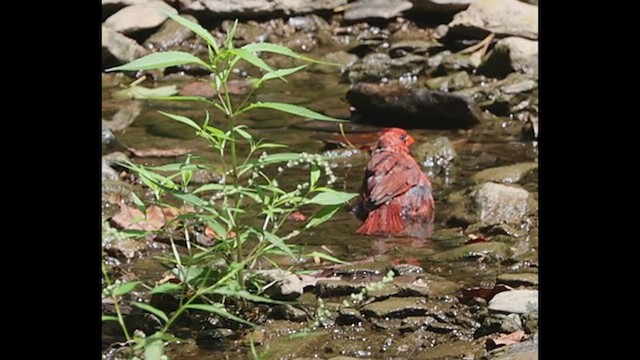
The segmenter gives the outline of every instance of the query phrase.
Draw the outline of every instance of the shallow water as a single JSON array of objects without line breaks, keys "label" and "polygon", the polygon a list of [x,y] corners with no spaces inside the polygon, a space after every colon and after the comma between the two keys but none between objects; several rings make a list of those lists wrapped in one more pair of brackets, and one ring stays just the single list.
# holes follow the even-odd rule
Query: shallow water
[{"label": "shallow water", "polygon": [[[306,251],[319,250],[321,246],[330,250],[333,256],[349,261],[357,261],[380,258],[387,259],[415,257],[428,272],[439,275],[467,287],[481,286],[490,287],[494,284],[496,275],[505,271],[510,266],[499,261],[462,261],[433,263],[426,260],[428,256],[453,247],[443,242],[428,240],[422,242],[357,235],[355,231],[361,222],[354,217],[346,205],[344,210],[337,213],[332,220],[313,230],[298,236],[293,242]],[[446,227],[442,221],[450,206],[446,203],[447,195],[470,185],[469,176],[486,168],[525,162],[537,161],[537,149],[535,143],[508,132],[508,126],[503,126],[509,119],[494,119],[468,130],[443,130],[413,129],[409,132],[417,139],[414,147],[442,136],[448,137],[455,147],[458,156],[448,174],[437,174],[431,177],[436,205],[436,232]],[[159,110],[190,117],[199,122],[204,118],[205,107],[198,103],[154,101],[114,101],[109,95],[117,87],[104,87],[103,92],[103,119],[109,121],[118,111],[139,108],[139,113],[125,129],[115,132],[120,142],[138,150],[185,148],[211,162],[213,158],[205,142],[194,135],[192,129],[160,115]],[[289,83],[274,81],[256,92],[256,100],[292,102],[334,116],[348,117],[350,105],[343,99],[349,85],[340,82],[339,73],[319,73],[305,72],[289,77]],[[339,136],[339,130],[336,124],[312,122],[279,112],[256,110],[239,119],[239,123],[248,125],[254,137],[288,145],[290,151],[323,152],[327,144],[323,139]],[[358,192],[368,155],[362,151],[349,157],[337,158],[333,161],[337,187],[345,191]],[[140,275],[141,279],[159,279],[163,270],[150,256],[130,263],[130,269]],[[200,349],[192,345],[172,355],[172,359],[204,359],[218,353],[213,350]],[[306,180],[308,173],[301,171],[289,171],[279,182],[293,184]],[[347,127],[349,133],[376,131],[375,127],[353,124]],[[144,164],[160,164],[176,158],[134,158]],[[529,231],[536,239],[526,239],[533,252],[537,247],[537,223]],[[523,185],[530,192],[537,192],[537,178]],[[225,358],[247,358],[246,349],[240,353],[226,353]],[[211,111],[214,126],[221,126],[222,121],[219,113]],[[175,83],[194,81],[192,77],[173,76]],[[362,340],[367,336],[343,333],[339,336]],[[375,333],[368,329],[360,330],[373,339]],[[303,264],[301,268],[313,268],[314,264]],[[148,81],[142,84],[151,88],[154,84]],[[310,349],[306,354],[310,356],[318,349]]]}]

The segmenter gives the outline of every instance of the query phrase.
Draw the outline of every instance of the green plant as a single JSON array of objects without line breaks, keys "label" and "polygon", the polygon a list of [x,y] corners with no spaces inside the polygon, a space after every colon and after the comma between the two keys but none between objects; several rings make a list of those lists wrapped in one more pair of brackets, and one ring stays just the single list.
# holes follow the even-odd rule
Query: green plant
[{"label": "green plant", "polygon": [[[191,30],[207,42],[208,48],[208,62],[188,53],[174,51],[154,53],[106,71],[135,71],[190,64],[199,65],[211,72],[214,80],[211,84],[217,91],[217,101],[195,96],[167,96],[154,98],[165,100],[190,100],[203,102],[222,113],[226,121],[226,128],[218,128],[211,125],[208,111],[202,124],[184,116],[162,112],[164,116],[192,127],[198,136],[207,141],[217,158],[215,163],[198,163],[198,158],[189,156],[182,162],[153,167],[127,162],[121,164],[136,174],[154,194],[149,203],[165,209],[169,208],[179,215],[165,218],[165,226],[157,232],[170,240],[172,255],[163,259],[171,267],[177,283],[170,282],[153,286],[148,294],[171,293],[179,300],[179,308],[170,314],[145,303],[134,301],[133,305],[156,316],[164,324],[158,332],[148,337],[130,336],[122,319],[120,308],[115,306],[116,316],[105,316],[104,320],[118,321],[128,342],[144,347],[147,359],[159,359],[158,345],[171,338],[167,332],[177,318],[187,310],[205,311],[249,326],[253,325],[228,309],[229,300],[239,309],[246,301],[281,303],[261,295],[264,286],[253,270],[257,265],[276,264],[272,257],[286,255],[297,259],[302,256],[319,257],[334,261],[339,260],[318,252],[300,255],[287,241],[304,231],[316,227],[330,219],[344,204],[357,195],[330,189],[335,177],[326,159],[317,154],[286,152],[266,153],[287,146],[254,139],[246,125],[237,124],[237,117],[252,109],[265,108],[323,121],[341,121],[296,105],[273,102],[250,102],[253,92],[267,81],[281,79],[303,69],[308,65],[274,70],[256,54],[269,52],[308,62],[318,62],[298,54],[283,46],[265,43],[252,43],[235,49],[232,41],[237,21],[221,45],[204,28],[178,15],[166,13],[171,18]],[[236,101],[229,95],[228,83],[241,60],[265,72],[259,79],[252,79],[252,91],[242,99]],[[287,187],[277,181],[288,168],[302,166],[308,169],[308,181]],[[112,285],[103,266],[106,285],[104,296],[111,298],[116,305],[122,300],[122,295],[132,290],[138,283]],[[294,212],[307,207],[316,210],[301,228],[287,228],[286,219]],[[191,183],[194,171],[208,169],[220,175],[220,181],[195,187]],[[215,238],[215,245],[205,248],[195,243],[191,237],[208,230]],[[134,195],[133,199],[137,208],[146,214],[147,204]],[[186,248],[178,248],[176,236],[184,238]],[[144,231],[129,231],[143,236]],[[321,180],[323,173],[327,180],[323,185]]]}]

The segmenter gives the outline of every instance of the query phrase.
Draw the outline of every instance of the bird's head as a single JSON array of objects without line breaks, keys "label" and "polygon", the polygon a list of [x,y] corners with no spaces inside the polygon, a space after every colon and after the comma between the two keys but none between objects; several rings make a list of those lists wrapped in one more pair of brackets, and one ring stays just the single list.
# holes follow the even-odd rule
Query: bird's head
[{"label": "bird's head", "polygon": [[384,128],[381,132],[378,142],[377,148],[381,148],[399,150],[409,152],[409,148],[414,142],[415,144],[415,139],[410,135],[404,129],[398,128]]}]

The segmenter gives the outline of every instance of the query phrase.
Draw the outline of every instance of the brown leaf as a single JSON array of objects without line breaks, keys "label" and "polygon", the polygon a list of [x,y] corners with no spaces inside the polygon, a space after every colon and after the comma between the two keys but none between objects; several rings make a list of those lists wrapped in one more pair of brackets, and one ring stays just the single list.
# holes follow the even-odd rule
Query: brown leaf
[{"label": "brown leaf", "polygon": [[499,336],[487,339],[485,343],[486,346],[491,349],[502,346],[507,345],[514,344],[522,341],[525,334],[524,330],[517,330],[512,333],[508,334],[504,334]]},{"label": "brown leaf", "polygon": [[170,220],[179,215],[179,211],[171,208],[161,208],[155,205],[151,205],[146,211],[146,215],[136,208],[124,204],[120,204],[120,211],[111,219],[115,225],[123,229],[134,230],[156,231],[160,229],[165,225],[166,221]]}]

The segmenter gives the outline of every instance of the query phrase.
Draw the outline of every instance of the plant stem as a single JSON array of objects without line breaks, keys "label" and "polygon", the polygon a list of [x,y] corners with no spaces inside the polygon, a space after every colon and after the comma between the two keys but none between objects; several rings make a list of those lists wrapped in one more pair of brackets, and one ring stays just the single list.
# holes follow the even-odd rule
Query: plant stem
[{"label": "plant stem", "polygon": [[[124,333],[127,340],[127,341],[131,341],[131,338],[125,325],[121,310],[118,304],[118,299],[112,295],[111,298],[113,299],[118,321]],[[108,275],[104,261],[102,263],[102,271],[106,282],[108,287],[112,286],[112,284]]]}]

